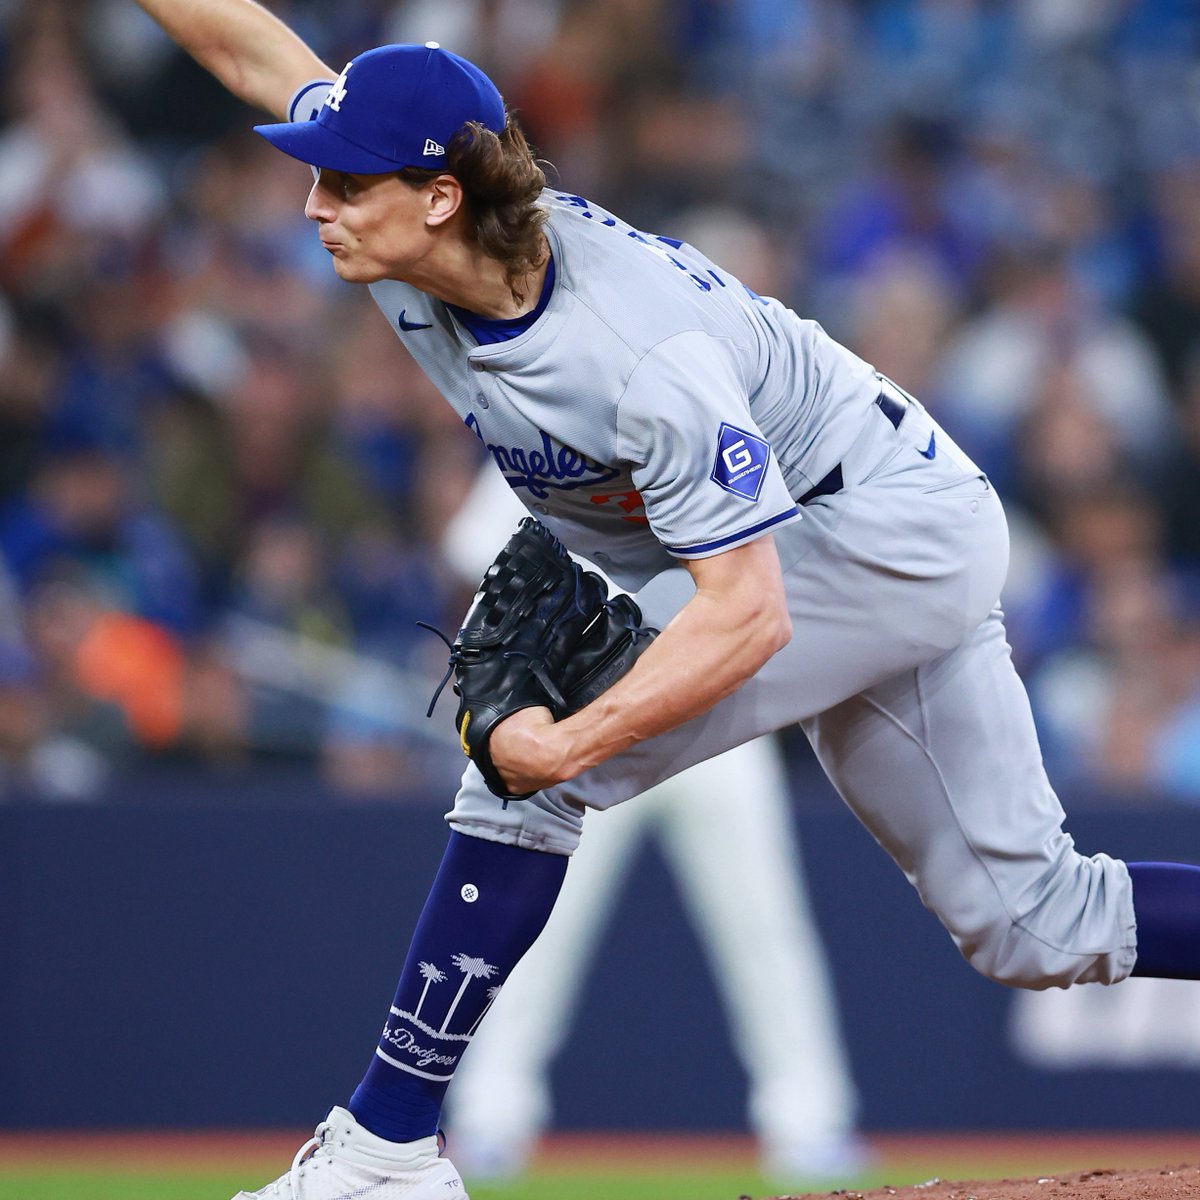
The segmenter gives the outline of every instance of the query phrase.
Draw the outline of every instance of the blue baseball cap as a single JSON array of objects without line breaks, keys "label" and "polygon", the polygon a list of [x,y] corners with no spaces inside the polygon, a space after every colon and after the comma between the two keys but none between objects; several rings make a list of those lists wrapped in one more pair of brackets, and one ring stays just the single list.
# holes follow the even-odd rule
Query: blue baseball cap
[{"label": "blue baseball cap", "polygon": [[472,120],[498,133],[505,128],[505,104],[492,81],[475,65],[432,42],[421,45],[389,45],[373,49],[353,58],[333,85],[315,120],[255,126],[255,131],[285,153],[315,167],[357,174],[386,174],[407,166],[437,169],[445,166],[447,145],[455,133]]}]

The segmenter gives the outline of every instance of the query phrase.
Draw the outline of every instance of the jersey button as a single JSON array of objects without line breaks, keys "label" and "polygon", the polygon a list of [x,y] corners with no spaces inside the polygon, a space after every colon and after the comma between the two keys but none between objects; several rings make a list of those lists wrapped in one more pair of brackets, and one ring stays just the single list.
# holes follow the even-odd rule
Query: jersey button
[{"label": "jersey button", "polygon": [[477,360],[470,360],[470,366],[473,371],[478,372],[485,372],[488,368],[485,363]]},{"label": "jersey button", "polygon": [[477,402],[480,408],[487,410],[489,408],[490,402],[485,395],[481,393],[477,395]]},{"label": "jersey button", "polygon": [[548,507],[541,503],[533,505],[534,510],[540,514],[545,515],[549,513]]}]

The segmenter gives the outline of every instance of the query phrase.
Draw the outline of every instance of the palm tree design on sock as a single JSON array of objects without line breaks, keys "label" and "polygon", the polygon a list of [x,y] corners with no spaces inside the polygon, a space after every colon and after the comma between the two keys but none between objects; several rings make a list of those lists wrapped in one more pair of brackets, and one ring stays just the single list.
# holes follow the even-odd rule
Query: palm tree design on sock
[{"label": "palm tree design on sock", "polygon": [[425,982],[418,1004],[413,1014],[413,1020],[418,1019],[431,983],[441,983],[447,979],[447,975],[432,963],[421,961],[419,965],[419,971]]},{"label": "palm tree design on sock", "polygon": [[487,1013],[502,989],[503,985],[496,985],[487,989],[487,1003],[468,1031],[468,1036],[473,1036],[482,1020]]},{"label": "palm tree design on sock", "polygon": [[468,986],[473,979],[490,979],[499,968],[487,963],[481,958],[471,957],[463,953],[452,955],[452,962],[464,975],[464,979],[452,1003],[438,1032],[446,1032],[450,1021]]}]

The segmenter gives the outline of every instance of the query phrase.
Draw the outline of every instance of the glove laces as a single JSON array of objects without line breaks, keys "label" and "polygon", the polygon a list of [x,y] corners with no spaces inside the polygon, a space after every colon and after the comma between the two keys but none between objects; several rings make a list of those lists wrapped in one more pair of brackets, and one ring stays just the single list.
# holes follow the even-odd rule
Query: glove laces
[{"label": "glove laces", "polygon": [[421,621],[416,621],[417,627],[427,630],[437,635],[446,645],[450,651],[447,668],[436,688],[427,709],[426,718],[432,718],[437,702],[463,656],[460,650],[456,649],[452,641],[438,628],[428,623]]},{"label": "glove laces", "polygon": [[[501,656],[505,661],[523,657],[528,660],[530,671],[542,686],[551,702],[561,707],[566,707],[566,702],[560,691],[547,673],[542,659],[527,651],[519,650],[504,650]],[[450,651],[447,668],[436,687],[426,712],[427,718],[431,718],[441,694],[454,673],[457,666],[466,657],[441,630],[432,625],[419,620],[416,625],[437,635],[446,645]]]}]

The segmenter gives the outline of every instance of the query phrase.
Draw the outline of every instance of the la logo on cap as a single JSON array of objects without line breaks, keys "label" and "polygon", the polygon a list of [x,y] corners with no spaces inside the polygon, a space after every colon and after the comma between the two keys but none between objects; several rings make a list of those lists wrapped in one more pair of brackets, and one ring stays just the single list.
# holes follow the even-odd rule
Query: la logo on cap
[{"label": "la logo on cap", "polygon": [[347,76],[353,65],[353,62],[347,64],[341,74],[333,85],[324,103],[336,112],[340,112],[341,103],[346,97],[347,93],[346,84]]},{"label": "la logo on cap", "polygon": [[423,156],[444,156],[446,152],[444,147],[433,139],[427,138],[422,152]]}]

